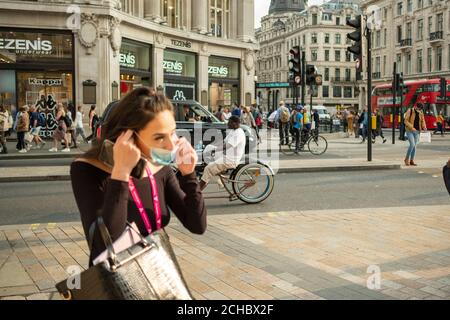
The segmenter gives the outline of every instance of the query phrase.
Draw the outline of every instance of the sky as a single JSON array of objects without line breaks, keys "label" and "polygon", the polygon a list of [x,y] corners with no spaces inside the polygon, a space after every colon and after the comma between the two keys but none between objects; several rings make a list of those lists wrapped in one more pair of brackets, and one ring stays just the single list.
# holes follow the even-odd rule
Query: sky
[{"label": "sky", "polygon": [[[254,0],[255,2],[255,28],[259,28],[260,26],[260,22],[262,17],[268,14],[268,12],[271,0]],[[309,0],[309,5],[319,5],[325,2],[322,0]]]}]

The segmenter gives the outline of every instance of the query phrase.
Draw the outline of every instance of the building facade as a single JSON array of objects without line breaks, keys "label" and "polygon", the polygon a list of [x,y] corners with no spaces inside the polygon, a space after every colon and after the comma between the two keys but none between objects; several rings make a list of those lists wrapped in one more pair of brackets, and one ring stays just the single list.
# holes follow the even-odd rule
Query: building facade
[{"label": "building facade", "polygon": [[372,0],[362,2],[362,8],[365,12],[371,5],[379,9],[379,16],[382,20],[381,29],[372,31],[372,80],[373,86],[384,83],[390,83],[392,80],[394,61],[397,66],[397,72],[403,72],[405,80],[409,80],[429,78],[435,78],[441,76],[450,77],[450,1],[426,0],[408,0],[400,1]]},{"label": "building facade", "polygon": [[[305,52],[307,64],[312,64],[316,66],[319,74],[323,74],[323,85],[313,89],[313,105],[323,105],[329,108],[332,112],[337,108],[347,107],[357,109],[359,90],[356,74],[355,63],[352,56],[346,52],[349,42],[346,38],[347,33],[352,30],[346,24],[346,19],[354,18],[359,12],[357,1],[331,1],[320,6],[311,6],[304,10],[276,11],[262,18],[261,27],[256,30],[256,37],[261,47],[257,55],[257,72],[258,86],[257,95],[262,106],[269,110],[275,109],[281,99],[291,104],[294,100],[294,90],[287,85],[289,74],[288,62],[290,58],[289,51],[292,47],[299,45]],[[308,105],[311,97],[308,87],[305,100]]]},{"label": "building facade", "polygon": [[[73,1],[53,0],[24,1],[2,0],[0,6],[0,103],[11,105],[40,104],[52,110],[57,102],[73,102],[86,108],[93,104],[98,106],[97,112],[101,113],[108,103],[121,97],[133,89],[142,86],[151,86],[163,91],[172,99],[195,99],[214,111],[219,105],[230,105],[234,102],[250,105],[254,99],[255,51],[258,47],[254,35],[254,0],[108,0]],[[48,135],[53,127],[50,123]]]}]

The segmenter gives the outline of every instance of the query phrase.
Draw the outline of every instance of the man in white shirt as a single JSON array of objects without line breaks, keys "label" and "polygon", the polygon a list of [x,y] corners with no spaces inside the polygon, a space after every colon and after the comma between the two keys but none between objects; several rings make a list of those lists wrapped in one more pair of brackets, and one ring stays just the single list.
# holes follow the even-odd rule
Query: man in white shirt
[{"label": "man in white shirt", "polygon": [[79,134],[80,135],[81,135],[85,143],[88,143],[88,141],[86,137],[83,125],[83,117],[82,106],[78,106],[76,114],[75,123],[75,140],[77,140]]},{"label": "man in white shirt", "polygon": [[[236,168],[240,162],[245,153],[246,137],[242,128],[240,128],[240,118],[236,116],[231,116],[228,123],[229,132],[224,140],[225,146],[225,154],[220,157],[216,157],[216,160],[208,164],[205,168],[200,183],[201,190],[204,190],[212,178],[217,177],[221,173],[227,170]],[[212,148],[218,148],[213,146]]]}]

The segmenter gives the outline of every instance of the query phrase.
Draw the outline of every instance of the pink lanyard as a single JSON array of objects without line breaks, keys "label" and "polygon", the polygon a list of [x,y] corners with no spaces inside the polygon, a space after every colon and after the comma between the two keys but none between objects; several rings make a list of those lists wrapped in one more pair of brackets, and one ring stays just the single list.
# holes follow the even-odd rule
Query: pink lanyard
[{"label": "pink lanyard", "polygon": [[[161,229],[162,223],[161,214],[161,210],[158,193],[157,186],[155,179],[148,167],[146,167],[146,171],[148,175],[150,181],[152,194],[154,211],[156,218],[156,226],[157,230]],[[143,206],[140,196],[139,196],[134,183],[130,177],[129,184],[129,189],[136,205],[144,222],[146,228],[149,234],[152,234],[152,229],[147,212]]]}]

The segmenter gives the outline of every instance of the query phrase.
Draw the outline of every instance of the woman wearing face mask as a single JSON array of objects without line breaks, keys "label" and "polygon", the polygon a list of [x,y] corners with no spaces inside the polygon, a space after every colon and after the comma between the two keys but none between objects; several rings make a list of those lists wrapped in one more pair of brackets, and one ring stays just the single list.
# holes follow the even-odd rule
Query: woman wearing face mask
[{"label": "woman wearing face mask", "polygon": [[[124,98],[111,113],[103,126],[101,138],[86,154],[71,164],[71,177],[74,194],[79,209],[84,230],[88,240],[90,226],[100,214],[114,241],[122,235],[128,222],[136,224],[142,235],[146,236],[152,231],[168,225],[170,218],[169,208],[188,230],[196,234],[203,234],[206,229],[206,210],[203,197],[196,178],[195,169],[197,158],[195,151],[184,138],[178,139],[175,134],[176,125],[173,112],[173,107],[169,100],[147,88],[140,88],[133,91]],[[106,140],[114,142],[112,167],[99,160]],[[90,264],[105,248],[99,232],[95,230],[90,258]],[[180,173],[178,178],[168,165],[175,159]],[[161,220],[156,219],[155,211],[160,214]],[[158,194],[155,200],[155,188]],[[143,203],[138,210],[139,202]]]}]

